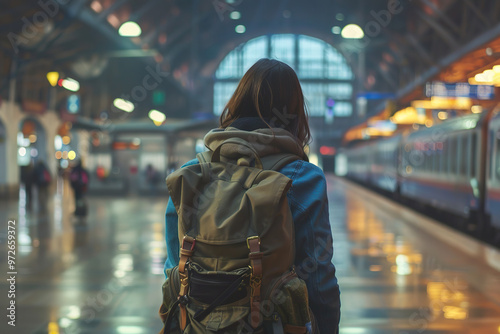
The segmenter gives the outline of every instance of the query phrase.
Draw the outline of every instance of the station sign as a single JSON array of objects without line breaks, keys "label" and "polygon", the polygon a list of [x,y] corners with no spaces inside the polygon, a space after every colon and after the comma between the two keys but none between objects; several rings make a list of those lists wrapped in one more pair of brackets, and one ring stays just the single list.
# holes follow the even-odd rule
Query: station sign
[{"label": "station sign", "polygon": [[495,87],[490,85],[471,85],[468,83],[453,83],[435,82],[427,83],[425,89],[425,95],[428,97],[437,97],[460,98],[468,98],[482,100],[491,100],[495,98]]}]

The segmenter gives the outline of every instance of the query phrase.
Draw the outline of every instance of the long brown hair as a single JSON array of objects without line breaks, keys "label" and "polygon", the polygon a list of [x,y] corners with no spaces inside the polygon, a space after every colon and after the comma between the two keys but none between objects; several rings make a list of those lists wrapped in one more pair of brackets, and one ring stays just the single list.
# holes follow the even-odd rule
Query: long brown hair
[{"label": "long brown hair", "polygon": [[310,142],[311,136],[308,121],[308,114],[299,80],[295,72],[289,65],[277,60],[264,58],[259,60],[248,70],[240,81],[234,93],[226,105],[220,117],[220,127],[225,128],[231,125],[236,119],[244,117],[259,117],[271,128],[282,127],[294,135],[299,143],[304,147]]}]

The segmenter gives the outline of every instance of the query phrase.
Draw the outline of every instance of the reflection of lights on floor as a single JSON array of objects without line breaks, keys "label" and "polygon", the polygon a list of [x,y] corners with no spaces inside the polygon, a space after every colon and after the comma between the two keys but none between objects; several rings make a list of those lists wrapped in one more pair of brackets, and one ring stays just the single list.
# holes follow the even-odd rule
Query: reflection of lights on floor
[{"label": "reflection of lights on floor", "polygon": [[70,327],[73,322],[73,321],[65,317],[64,317],[59,320],[59,326],[62,328],[66,328]]},{"label": "reflection of lights on floor", "polygon": [[116,270],[128,271],[132,271],[134,262],[131,254],[119,254],[118,256],[117,254],[113,260],[113,263]]},{"label": "reflection of lights on floor", "polygon": [[121,270],[115,270],[114,275],[114,276],[118,278],[122,278],[126,275],[125,271]]},{"label": "reflection of lights on floor", "polygon": [[348,327],[346,328],[342,328],[341,333],[344,334],[363,334],[367,333],[366,330],[367,329],[355,327]]},{"label": "reflection of lights on floor", "polygon": [[57,323],[55,322],[49,322],[48,327],[48,334],[59,334],[59,327]]},{"label": "reflection of lights on floor", "polygon": [[136,326],[120,326],[116,329],[118,334],[140,334],[145,333],[145,330],[143,328]]},{"label": "reflection of lights on floor", "polygon": [[412,270],[410,265],[408,261],[408,257],[406,255],[400,254],[396,256],[396,263],[397,267],[396,272],[399,275],[408,275],[412,273]]},{"label": "reflection of lights on floor", "polygon": [[443,309],[444,316],[446,319],[461,320],[466,319],[467,317],[467,311],[464,309],[460,307],[452,306],[444,306]]},{"label": "reflection of lights on floor", "polygon": [[68,311],[67,317],[70,319],[77,319],[81,317],[81,312],[79,307],[74,305],[68,307],[69,310]]}]

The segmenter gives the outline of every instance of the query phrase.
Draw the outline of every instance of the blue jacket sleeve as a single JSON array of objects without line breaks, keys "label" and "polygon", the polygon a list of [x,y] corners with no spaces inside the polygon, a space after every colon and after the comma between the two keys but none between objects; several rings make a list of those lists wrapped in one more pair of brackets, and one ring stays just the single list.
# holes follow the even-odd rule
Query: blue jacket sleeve
[{"label": "blue jacket sleeve", "polygon": [[167,269],[175,267],[179,262],[179,247],[178,232],[178,216],[174,205],[171,199],[169,198],[166,211],[165,220],[165,234],[167,249],[167,259],[165,263],[164,268],[165,275],[167,278],[166,271]]},{"label": "blue jacket sleeve", "polygon": [[325,177],[321,169],[309,163],[302,161],[297,161],[284,167],[280,172],[292,179],[292,187],[287,195],[294,220],[295,230],[296,257],[295,264],[298,275],[305,280],[308,290],[310,306],[316,319],[321,334],[337,334],[340,317],[340,292],[335,274],[336,270],[332,262],[333,252],[333,244],[332,233],[329,218],[329,212]]},{"label": "blue jacket sleeve", "polygon": [[[166,272],[167,269],[172,268],[178,265],[179,261],[179,250],[180,246],[178,236],[178,217],[176,209],[170,197],[169,198],[166,211],[165,218],[165,237],[167,249],[167,257],[166,261],[164,265],[164,269],[165,277],[167,277]],[[194,159],[181,166],[181,168],[198,163],[198,159]]]}]

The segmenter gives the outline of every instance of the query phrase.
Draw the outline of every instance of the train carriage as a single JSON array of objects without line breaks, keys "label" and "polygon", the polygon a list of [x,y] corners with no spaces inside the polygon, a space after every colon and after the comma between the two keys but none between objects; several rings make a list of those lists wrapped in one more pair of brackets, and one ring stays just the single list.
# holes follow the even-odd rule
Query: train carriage
[{"label": "train carriage", "polygon": [[490,121],[488,129],[488,151],[486,164],[487,168],[486,179],[486,192],[485,211],[490,220],[492,226],[498,231],[495,232],[499,233],[500,229],[500,112],[498,112]]},{"label": "train carriage", "polygon": [[480,194],[479,183],[480,177],[479,162],[481,147],[480,133],[480,115],[469,115],[442,123],[433,127],[414,132],[403,139],[402,146],[401,174],[400,191],[403,196],[445,211],[450,212],[464,218],[474,217],[480,206]]}]

